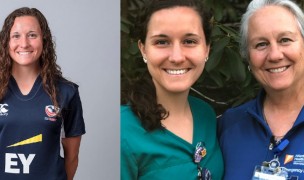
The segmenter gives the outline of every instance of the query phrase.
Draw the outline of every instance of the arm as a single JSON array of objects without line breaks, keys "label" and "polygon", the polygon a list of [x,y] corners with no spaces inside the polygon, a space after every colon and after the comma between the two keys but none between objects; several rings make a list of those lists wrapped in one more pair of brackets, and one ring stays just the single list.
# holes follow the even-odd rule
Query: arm
[{"label": "arm", "polygon": [[65,167],[67,175],[67,179],[69,180],[73,180],[75,174],[77,169],[78,163],[78,158],[79,150],[80,146],[81,136],[78,136],[74,137],[62,138],[62,143],[64,151]]}]

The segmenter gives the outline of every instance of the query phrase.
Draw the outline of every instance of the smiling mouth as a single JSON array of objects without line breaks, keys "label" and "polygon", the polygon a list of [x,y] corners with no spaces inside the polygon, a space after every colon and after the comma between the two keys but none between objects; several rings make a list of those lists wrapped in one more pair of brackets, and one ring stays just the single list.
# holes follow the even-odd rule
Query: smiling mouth
[{"label": "smiling mouth", "polygon": [[190,69],[175,69],[177,70],[170,69],[172,70],[167,69],[165,70],[168,74],[173,75],[179,75],[187,73],[189,70]]},{"label": "smiling mouth", "polygon": [[32,52],[18,52],[19,55],[27,55],[31,53]]},{"label": "smiling mouth", "polygon": [[289,68],[289,66],[283,66],[285,67],[276,68],[268,69],[266,70],[272,73],[279,73],[283,72]]}]

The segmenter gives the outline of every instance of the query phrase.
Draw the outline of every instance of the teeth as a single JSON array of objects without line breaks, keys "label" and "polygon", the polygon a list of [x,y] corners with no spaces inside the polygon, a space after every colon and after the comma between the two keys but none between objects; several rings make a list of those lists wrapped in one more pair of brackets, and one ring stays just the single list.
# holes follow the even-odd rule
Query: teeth
[{"label": "teeth", "polygon": [[20,52],[17,54],[22,55],[26,55],[31,53],[29,52]]},{"label": "teeth", "polygon": [[166,70],[166,71],[168,74],[177,75],[185,74],[187,71],[186,69],[182,69],[178,70]]},{"label": "teeth", "polygon": [[280,67],[282,68],[270,69],[269,70],[270,72],[275,73],[279,73],[284,71],[288,68],[286,67]]}]

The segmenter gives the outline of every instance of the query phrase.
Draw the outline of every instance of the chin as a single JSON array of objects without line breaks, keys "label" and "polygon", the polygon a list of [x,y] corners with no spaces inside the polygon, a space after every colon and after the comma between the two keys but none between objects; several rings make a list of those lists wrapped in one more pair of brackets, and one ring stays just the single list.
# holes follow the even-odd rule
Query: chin
[{"label": "chin", "polygon": [[173,88],[167,89],[169,93],[170,92],[176,94],[182,93],[189,92],[190,88],[188,87],[186,88]]},{"label": "chin", "polygon": [[291,88],[293,88],[289,85],[279,85],[275,86],[271,86],[267,88],[273,91],[282,91],[287,90]]}]

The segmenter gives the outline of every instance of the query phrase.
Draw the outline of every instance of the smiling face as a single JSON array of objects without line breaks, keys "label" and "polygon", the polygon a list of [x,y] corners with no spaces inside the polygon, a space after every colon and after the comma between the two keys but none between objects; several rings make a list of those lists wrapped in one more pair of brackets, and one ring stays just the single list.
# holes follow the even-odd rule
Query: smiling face
[{"label": "smiling face", "polygon": [[289,89],[291,88],[298,89],[303,86],[304,68],[304,61],[303,57],[304,53],[304,47],[303,38],[300,33],[299,26],[293,14],[285,8],[278,6],[267,6],[254,13],[249,22],[248,41],[248,46],[251,69],[256,78],[266,90],[275,91],[279,91]]},{"label": "smiling face", "polygon": [[9,52],[10,56],[13,60],[13,69],[22,66],[29,66],[37,68],[39,65],[38,61],[41,55],[43,46],[42,35],[41,29],[39,24],[36,18],[31,16],[22,16],[16,18],[10,32],[9,48]]},{"label": "smiling face", "polygon": [[206,43],[200,16],[196,11],[188,7],[173,7],[175,8],[162,9],[153,13],[148,24],[146,39],[145,44],[139,43],[139,47],[143,57],[147,59],[147,66],[156,87],[157,92],[164,92],[175,93],[188,92],[190,88],[199,77],[204,69],[205,63],[205,59],[208,55],[209,51],[209,47]]}]

